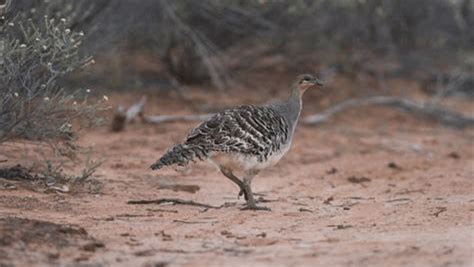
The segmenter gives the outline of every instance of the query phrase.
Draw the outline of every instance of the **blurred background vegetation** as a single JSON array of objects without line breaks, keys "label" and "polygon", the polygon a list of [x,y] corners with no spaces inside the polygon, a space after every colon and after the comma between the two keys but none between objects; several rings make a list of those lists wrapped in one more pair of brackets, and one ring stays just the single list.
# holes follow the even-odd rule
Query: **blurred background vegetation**
[{"label": "blurred background vegetation", "polygon": [[80,76],[81,83],[95,86],[100,85],[113,89],[139,90],[151,87],[165,90],[175,88],[179,84],[209,84],[220,90],[232,89],[233,82],[245,80],[245,72],[271,68],[279,72],[291,72],[312,71],[327,74],[341,73],[354,77],[361,73],[377,79],[399,77],[411,78],[424,83],[446,82],[454,75],[471,71],[474,64],[474,5],[472,0],[296,0],[292,1],[276,0],[209,0],[203,1],[181,0],[177,1],[163,0],[75,0],[17,0],[7,3],[6,20],[19,16],[32,19],[36,24],[43,20],[45,15],[57,19],[66,18],[69,30],[86,33],[82,46],[84,55],[93,55],[98,63],[87,76]]},{"label": "blurred background vegetation", "polygon": [[[390,86],[390,80],[402,79],[415,83],[417,88],[436,102],[450,95],[474,97],[474,4],[472,0],[303,0],[208,0],[204,1],[176,0],[1,0],[1,20],[0,63],[2,67],[2,98],[0,142],[12,135],[34,140],[72,139],[71,120],[79,118],[89,125],[95,125],[99,103],[86,102],[92,88],[100,88],[91,93],[107,94],[111,92],[175,92],[184,97],[182,90],[204,90],[210,92],[232,92],[260,86],[274,87],[277,92],[288,86],[290,77],[300,72],[314,72],[329,83],[336,78],[347,82],[335,86],[338,90],[328,90],[329,97],[337,96],[338,100],[359,96],[397,94],[399,89]],[[331,99],[318,104],[328,107]]]},{"label": "blurred background vegetation", "polygon": [[[186,103],[190,112],[205,115],[183,118],[187,121],[205,118],[206,114],[239,103],[259,103],[287,94],[289,82],[299,73],[314,73],[324,80],[329,90],[309,93],[307,109],[312,112],[326,111],[306,118],[302,123],[313,124],[324,122],[334,113],[361,105],[376,104],[392,106],[426,117],[433,118],[446,125],[460,127],[474,124],[474,119],[459,113],[474,96],[474,0],[204,0],[0,0],[0,143],[22,140],[50,145],[54,156],[76,159],[80,149],[76,146],[77,130],[100,123],[108,106],[109,95],[115,95],[111,105],[135,103],[144,94],[154,97],[151,108],[161,105],[161,112],[176,113],[176,103]],[[120,131],[129,118],[143,116],[144,98],[128,109],[119,106],[112,122],[112,131]],[[60,164],[53,165],[47,156],[43,178],[64,177]],[[83,180],[90,176],[100,164],[87,158],[83,174],[66,180]],[[144,117],[149,122],[174,121],[176,117]],[[447,98],[449,110],[441,106]],[[169,97],[179,102],[160,101]],[[383,98],[360,99],[375,96]]]}]

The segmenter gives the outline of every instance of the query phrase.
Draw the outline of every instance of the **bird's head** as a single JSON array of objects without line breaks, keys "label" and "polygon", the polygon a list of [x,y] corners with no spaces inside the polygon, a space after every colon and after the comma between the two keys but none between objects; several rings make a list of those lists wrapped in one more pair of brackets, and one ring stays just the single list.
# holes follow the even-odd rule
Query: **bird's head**
[{"label": "bird's head", "polygon": [[294,84],[295,87],[302,93],[304,92],[311,87],[316,86],[314,85],[323,86],[323,82],[317,78],[312,75],[308,74],[301,74],[300,76],[299,74]]}]

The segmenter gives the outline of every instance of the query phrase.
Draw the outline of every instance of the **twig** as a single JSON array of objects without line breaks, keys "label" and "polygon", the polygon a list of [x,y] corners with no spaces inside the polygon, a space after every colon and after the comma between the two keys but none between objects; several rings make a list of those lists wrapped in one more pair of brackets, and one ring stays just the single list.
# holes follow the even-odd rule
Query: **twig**
[{"label": "twig", "polygon": [[445,207],[436,207],[437,210],[432,214],[433,216],[438,217],[439,217],[439,213],[440,214],[443,212],[447,211],[447,208]]},{"label": "twig", "polygon": [[410,201],[410,202],[413,201],[409,198],[395,198],[397,199],[392,199],[384,201],[387,203],[399,202]]},{"label": "twig", "polygon": [[2,15],[7,12],[8,12],[10,7],[11,7],[11,4],[12,0],[11,0],[2,1],[5,3],[1,4],[0,5],[0,15]]},{"label": "twig", "polygon": [[146,116],[144,119],[145,122],[158,124],[162,123],[171,122],[186,122],[199,121],[203,121],[209,119],[214,114],[203,114],[199,115],[164,115],[150,116]]},{"label": "twig", "polygon": [[147,209],[147,211],[154,212],[165,212],[174,213],[178,213],[178,210],[174,210],[160,209]]},{"label": "twig", "polygon": [[131,200],[126,203],[129,204],[133,205],[142,204],[156,204],[171,203],[175,205],[186,205],[202,207],[206,208],[219,209],[220,207],[210,205],[196,202],[190,200],[186,200],[171,198],[160,198],[162,199],[150,200]]},{"label": "twig", "polygon": [[352,108],[369,105],[388,106],[402,109],[404,111],[427,118],[436,120],[444,125],[449,126],[462,128],[463,127],[470,127],[474,126],[474,117],[469,117],[455,111],[447,109],[437,105],[431,105],[415,102],[411,100],[403,98],[388,96],[374,96],[376,97],[371,97],[359,99],[352,99],[345,101],[327,109],[323,112],[311,115],[303,119],[303,123],[309,125],[316,125],[327,121],[331,117],[337,113]]},{"label": "twig", "polygon": [[213,223],[213,222],[215,223],[216,221],[191,221],[177,220],[173,220],[173,222],[175,222],[187,224],[198,224]]},{"label": "twig", "polygon": [[212,83],[220,90],[225,90],[228,76],[225,67],[222,63],[217,57],[212,58],[211,55],[212,53],[210,47],[214,46],[211,41],[201,35],[196,31],[189,25],[184,22],[176,13],[176,7],[171,3],[167,1],[162,1],[161,6],[163,10],[167,16],[173,23],[178,33],[180,33],[182,37],[184,37],[191,41],[195,47],[197,54],[201,59],[205,67],[206,67],[211,78]]}]

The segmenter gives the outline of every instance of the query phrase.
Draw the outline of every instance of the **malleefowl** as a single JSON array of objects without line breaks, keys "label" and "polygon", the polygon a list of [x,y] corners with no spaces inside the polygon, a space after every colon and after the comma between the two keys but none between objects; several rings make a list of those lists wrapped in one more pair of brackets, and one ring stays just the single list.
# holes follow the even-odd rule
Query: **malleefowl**
[{"label": "malleefowl", "polygon": [[[323,85],[320,80],[309,74],[298,75],[296,80],[292,85],[291,96],[285,101],[259,106],[246,105],[226,110],[216,114],[193,129],[183,142],[172,147],[157,161],[150,167],[154,170],[159,169],[165,166],[173,165],[186,166],[190,161],[201,160],[208,160],[215,164],[224,175],[240,187],[239,196],[244,195],[247,202],[245,209],[270,210],[265,207],[257,206],[251,188],[251,181],[260,171],[276,164],[287,152],[291,145],[295,129],[302,107],[302,96],[307,89],[317,85]],[[235,174],[241,174],[243,179],[238,178]]]}]

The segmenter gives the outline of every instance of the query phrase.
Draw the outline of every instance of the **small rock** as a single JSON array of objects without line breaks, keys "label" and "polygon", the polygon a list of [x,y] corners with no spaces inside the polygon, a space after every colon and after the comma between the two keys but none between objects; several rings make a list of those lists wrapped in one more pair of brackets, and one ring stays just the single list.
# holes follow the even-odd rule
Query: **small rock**
[{"label": "small rock", "polygon": [[353,226],[351,225],[343,225],[341,224],[336,226],[336,230],[338,230],[350,228]]},{"label": "small rock", "polygon": [[451,158],[456,159],[460,159],[460,155],[456,152],[454,151],[450,153],[447,155]]},{"label": "small rock", "polygon": [[95,252],[97,248],[101,248],[105,246],[102,242],[95,241],[97,242],[92,242],[84,245],[83,248],[83,250],[91,252]]},{"label": "small rock", "polygon": [[257,237],[261,237],[264,238],[268,235],[264,232],[261,233],[256,235]]},{"label": "small rock", "polygon": [[333,167],[325,172],[327,173],[325,174],[334,174],[338,172],[338,170],[334,167]]},{"label": "small rock", "polygon": [[48,258],[53,259],[58,259],[60,256],[59,252],[53,252],[48,254]]},{"label": "small rock", "polygon": [[326,204],[327,205],[331,203],[334,199],[334,198],[335,197],[332,196],[328,197],[325,201],[324,199],[323,204]]},{"label": "small rock", "polygon": [[400,170],[402,168],[399,166],[394,162],[389,162],[387,165],[387,167],[394,169]]},{"label": "small rock", "polygon": [[155,255],[155,251],[151,249],[147,249],[149,250],[143,250],[135,252],[134,255],[138,257],[142,257],[151,256]]}]

